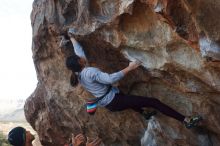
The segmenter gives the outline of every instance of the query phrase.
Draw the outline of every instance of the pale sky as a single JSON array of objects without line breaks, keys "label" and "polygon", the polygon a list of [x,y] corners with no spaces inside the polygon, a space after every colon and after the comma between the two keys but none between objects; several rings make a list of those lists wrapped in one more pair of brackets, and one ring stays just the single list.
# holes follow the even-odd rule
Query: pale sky
[{"label": "pale sky", "polygon": [[36,87],[37,83],[36,74],[32,58],[32,52],[31,48],[32,38],[32,31],[31,26],[30,15],[32,8],[32,4],[33,0],[0,0],[0,60],[0,99],[26,99],[33,92]]}]

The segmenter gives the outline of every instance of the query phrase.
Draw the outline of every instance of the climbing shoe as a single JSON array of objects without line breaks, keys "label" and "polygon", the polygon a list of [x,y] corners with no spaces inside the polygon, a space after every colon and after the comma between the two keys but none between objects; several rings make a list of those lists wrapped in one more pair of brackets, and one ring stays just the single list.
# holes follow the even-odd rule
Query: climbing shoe
[{"label": "climbing shoe", "polygon": [[146,120],[148,120],[153,116],[157,114],[157,111],[153,110],[155,111],[144,111],[142,114]]},{"label": "climbing shoe", "polygon": [[198,124],[202,119],[202,117],[198,115],[190,117],[189,118],[187,121],[184,121],[184,124],[186,128],[190,129],[198,126]]}]

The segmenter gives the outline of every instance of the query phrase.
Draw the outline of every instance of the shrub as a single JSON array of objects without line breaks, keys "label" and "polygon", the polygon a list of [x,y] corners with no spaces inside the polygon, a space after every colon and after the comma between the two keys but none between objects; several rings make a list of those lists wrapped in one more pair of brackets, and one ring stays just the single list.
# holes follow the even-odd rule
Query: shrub
[{"label": "shrub", "polygon": [[0,130],[0,146],[10,146],[10,145],[7,140],[6,138]]}]

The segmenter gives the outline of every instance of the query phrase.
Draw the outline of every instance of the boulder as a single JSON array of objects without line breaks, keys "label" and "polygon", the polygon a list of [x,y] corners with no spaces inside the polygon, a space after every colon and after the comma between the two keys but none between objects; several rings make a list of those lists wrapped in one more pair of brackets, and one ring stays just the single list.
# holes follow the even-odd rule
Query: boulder
[{"label": "boulder", "polygon": [[[220,10],[220,1],[214,0],[101,0],[34,0],[31,17],[33,32],[32,47],[33,55],[38,81],[38,85],[34,92],[27,100],[25,106],[25,115],[27,120],[38,133],[43,146],[61,146],[68,142],[72,134],[82,133],[90,137],[99,136],[103,141],[103,145],[110,146],[134,146],[138,145],[149,146],[179,145],[188,146],[220,146],[220,58],[219,54],[220,26],[219,14]],[[91,66],[95,66],[106,72],[112,73],[126,67],[130,61],[137,59],[142,62],[142,66],[130,73],[121,80],[119,88],[125,93],[156,98],[187,116],[200,114],[204,119],[200,127],[190,130],[185,128],[183,124],[160,113],[147,122],[140,114],[130,110],[112,113],[104,108],[99,108],[95,115],[91,116],[87,114],[85,108],[86,98],[92,96],[80,86],[71,87],[69,80],[71,73],[65,66],[65,59],[73,53],[72,46],[65,48],[59,48],[61,35],[66,35],[69,28],[76,28],[75,36],[84,49]]]}]

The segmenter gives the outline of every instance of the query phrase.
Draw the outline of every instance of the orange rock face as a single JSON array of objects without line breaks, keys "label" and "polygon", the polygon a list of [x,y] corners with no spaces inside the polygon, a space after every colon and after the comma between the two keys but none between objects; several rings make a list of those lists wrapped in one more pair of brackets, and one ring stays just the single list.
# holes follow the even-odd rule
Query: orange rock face
[{"label": "orange rock face", "polygon": [[[90,0],[34,0],[33,9],[31,16],[33,32],[32,52],[38,79],[38,86],[26,102],[25,107],[25,114],[28,121],[37,132],[43,145],[48,146],[61,146],[67,143],[72,133],[76,134],[81,133],[91,137],[98,136],[102,138],[104,145],[134,146],[143,145],[162,146],[166,145],[171,146],[181,145],[188,146],[216,146],[220,145],[220,59],[220,0]],[[142,67],[127,75],[120,83],[120,88],[124,93],[154,97],[160,100],[185,115],[201,114],[204,120],[200,127],[193,130],[186,129],[181,123],[163,115],[159,114],[149,121],[145,121],[143,117],[134,111],[128,110],[122,112],[112,113],[101,107],[94,116],[89,116],[85,111],[85,99],[91,95],[79,86],[74,88],[70,86],[69,79],[71,74],[65,66],[65,60],[72,52],[71,45],[65,49],[59,47],[60,35],[66,33],[67,29],[72,27],[76,28],[77,40],[82,44],[91,65],[98,67],[106,72],[112,72],[120,70],[128,65],[129,60],[139,59],[143,62]]]}]

